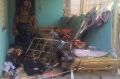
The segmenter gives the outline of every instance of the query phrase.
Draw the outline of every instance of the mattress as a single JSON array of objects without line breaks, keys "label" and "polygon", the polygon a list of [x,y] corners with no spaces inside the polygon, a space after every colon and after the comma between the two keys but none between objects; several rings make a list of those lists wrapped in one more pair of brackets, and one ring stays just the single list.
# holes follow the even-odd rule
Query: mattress
[{"label": "mattress", "polygon": [[78,49],[73,49],[72,52],[76,57],[101,57],[109,55],[110,53],[102,51],[94,50],[90,50]]},{"label": "mattress", "polygon": [[74,59],[74,61],[71,65],[71,67],[72,69],[77,68],[81,68],[78,70],[109,70],[116,69],[120,67],[120,60],[115,58],[114,57],[112,54],[107,52],[95,50],[87,50],[79,49],[75,49],[71,52],[76,56]]}]

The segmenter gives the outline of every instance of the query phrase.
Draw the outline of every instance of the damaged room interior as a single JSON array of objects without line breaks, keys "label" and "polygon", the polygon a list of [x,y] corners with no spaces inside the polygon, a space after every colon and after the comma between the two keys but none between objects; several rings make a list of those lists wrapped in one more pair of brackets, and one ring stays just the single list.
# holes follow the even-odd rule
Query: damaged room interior
[{"label": "damaged room interior", "polygon": [[0,79],[120,79],[120,22],[120,0],[0,0]]}]

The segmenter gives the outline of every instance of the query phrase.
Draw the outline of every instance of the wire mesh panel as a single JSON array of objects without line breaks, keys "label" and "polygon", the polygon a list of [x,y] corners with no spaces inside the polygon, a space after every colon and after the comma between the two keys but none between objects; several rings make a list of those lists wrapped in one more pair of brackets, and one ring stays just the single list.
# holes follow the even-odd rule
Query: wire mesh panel
[{"label": "wire mesh panel", "polygon": [[54,53],[53,46],[54,48],[53,43],[55,40],[51,39],[41,38],[34,38],[29,46],[29,47],[26,52],[25,59],[26,60],[36,60],[41,62],[42,63],[48,63],[52,62],[52,61],[54,58],[53,54],[54,56]]}]

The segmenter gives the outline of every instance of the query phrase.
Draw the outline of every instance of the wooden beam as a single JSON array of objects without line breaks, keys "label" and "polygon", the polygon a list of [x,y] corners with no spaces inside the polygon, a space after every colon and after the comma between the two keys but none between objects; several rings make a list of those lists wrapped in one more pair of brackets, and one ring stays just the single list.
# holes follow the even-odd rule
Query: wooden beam
[{"label": "wooden beam", "polygon": [[80,14],[83,14],[84,12],[84,0],[80,0]]}]

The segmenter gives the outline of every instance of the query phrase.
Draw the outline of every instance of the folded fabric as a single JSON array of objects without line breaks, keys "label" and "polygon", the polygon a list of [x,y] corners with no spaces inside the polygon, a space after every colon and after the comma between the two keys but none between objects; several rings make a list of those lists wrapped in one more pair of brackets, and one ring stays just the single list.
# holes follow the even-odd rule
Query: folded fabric
[{"label": "folded fabric", "polygon": [[80,57],[100,57],[105,56],[109,53],[102,51],[92,50],[88,50],[78,49],[73,49],[72,52],[75,56]]},{"label": "folded fabric", "polygon": [[3,70],[8,73],[10,70],[11,69],[15,69],[15,67],[12,62],[8,61],[7,61],[5,62],[4,63],[4,69]]}]

